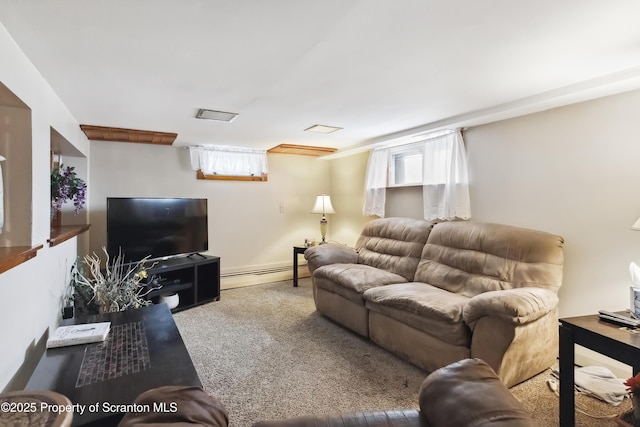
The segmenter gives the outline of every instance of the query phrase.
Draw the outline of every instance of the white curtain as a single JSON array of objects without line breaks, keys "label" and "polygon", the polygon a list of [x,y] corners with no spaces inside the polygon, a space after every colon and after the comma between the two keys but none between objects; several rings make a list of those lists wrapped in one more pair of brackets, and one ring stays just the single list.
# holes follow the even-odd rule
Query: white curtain
[{"label": "white curtain", "polygon": [[[469,184],[465,148],[461,132],[458,130],[411,145],[421,144],[422,148],[423,165],[422,176],[424,218],[428,220],[440,219],[449,220],[456,218],[469,219],[471,215],[468,185]],[[392,149],[386,148],[376,149],[370,152],[365,181],[365,202],[363,208],[363,215],[367,216],[374,215],[384,218],[386,197],[386,189],[389,184],[390,160],[395,162],[394,153],[403,151],[396,148]]]},{"label": "white curtain", "polygon": [[425,141],[423,161],[423,192],[424,218],[428,220],[438,219],[449,220],[456,218],[469,219],[471,215],[468,185],[469,184],[465,149],[463,140],[460,130],[436,138]]},{"label": "white curtain", "polygon": [[365,184],[365,202],[363,208],[363,216],[374,216],[384,217],[385,211],[386,190],[388,175],[389,152],[385,149],[376,149],[371,151],[368,162]]},{"label": "white curtain", "polygon": [[241,148],[237,147],[217,146],[195,147],[190,147],[191,166],[195,170],[200,170],[206,175],[255,176],[260,176],[268,173],[268,164],[266,151]]}]

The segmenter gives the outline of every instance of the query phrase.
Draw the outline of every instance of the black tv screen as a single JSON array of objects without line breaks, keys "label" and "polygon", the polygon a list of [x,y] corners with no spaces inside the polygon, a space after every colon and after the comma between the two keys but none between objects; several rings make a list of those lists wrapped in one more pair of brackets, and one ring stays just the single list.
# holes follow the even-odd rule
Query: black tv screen
[{"label": "black tv screen", "polygon": [[107,198],[107,251],[111,257],[117,256],[120,250],[126,262],[136,262],[148,256],[152,259],[197,253],[208,250],[208,236],[207,199],[173,198]]}]

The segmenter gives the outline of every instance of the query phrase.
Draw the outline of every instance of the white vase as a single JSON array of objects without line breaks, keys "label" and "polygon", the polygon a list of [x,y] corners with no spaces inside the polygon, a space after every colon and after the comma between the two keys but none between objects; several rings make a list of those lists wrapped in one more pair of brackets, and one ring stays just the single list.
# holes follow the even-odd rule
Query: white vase
[{"label": "white vase", "polygon": [[168,305],[169,309],[173,309],[177,307],[179,304],[179,296],[177,293],[173,293],[175,294],[161,295],[159,298],[159,302],[160,304],[165,303]]}]

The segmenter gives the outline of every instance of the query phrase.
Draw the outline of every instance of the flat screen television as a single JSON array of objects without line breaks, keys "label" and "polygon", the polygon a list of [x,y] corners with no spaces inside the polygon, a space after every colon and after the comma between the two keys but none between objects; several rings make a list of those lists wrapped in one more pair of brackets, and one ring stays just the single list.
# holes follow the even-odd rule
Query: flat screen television
[{"label": "flat screen television", "polygon": [[208,250],[208,232],[207,199],[177,198],[107,198],[107,251],[111,257],[117,256],[120,250],[126,262],[136,262],[148,256],[153,259],[192,254]]}]

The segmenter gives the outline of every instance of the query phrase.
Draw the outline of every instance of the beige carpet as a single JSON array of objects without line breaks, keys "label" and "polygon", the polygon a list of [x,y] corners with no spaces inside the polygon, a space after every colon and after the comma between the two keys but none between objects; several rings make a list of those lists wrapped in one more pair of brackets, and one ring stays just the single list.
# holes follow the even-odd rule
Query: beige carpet
[{"label": "beige carpet", "polygon": [[[314,308],[309,279],[302,279],[297,289],[288,281],[222,291],[221,300],[175,314],[175,319],[207,393],[218,396],[230,412],[230,427],[246,427],[258,420],[283,418],[307,414],[360,410],[402,408],[417,408],[417,393],[426,373],[319,315]],[[558,398],[547,386],[546,381],[551,377],[549,371],[511,389],[515,396],[520,399],[540,426],[558,426]],[[617,408],[587,396],[577,396],[577,402],[587,413],[598,416],[621,413],[629,407],[627,401]],[[616,426],[612,419],[590,417],[576,412],[577,426]]]}]

